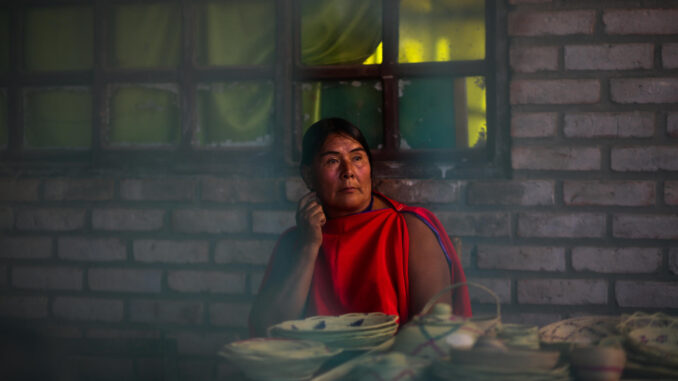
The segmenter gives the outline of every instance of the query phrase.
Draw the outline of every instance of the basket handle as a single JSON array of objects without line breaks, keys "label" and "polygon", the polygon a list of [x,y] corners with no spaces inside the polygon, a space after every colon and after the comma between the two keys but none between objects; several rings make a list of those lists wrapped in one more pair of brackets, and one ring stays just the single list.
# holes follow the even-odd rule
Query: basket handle
[{"label": "basket handle", "polygon": [[497,317],[501,316],[500,313],[500,301],[498,296],[492,290],[485,286],[477,282],[467,281],[468,282],[463,282],[451,284],[445,287],[435,294],[426,304],[422,309],[419,315],[423,315],[428,314],[429,310],[435,305],[437,300],[446,293],[462,286],[473,286],[481,289],[485,291],[493,297],[495,301],[496,307],[496,313]]}]

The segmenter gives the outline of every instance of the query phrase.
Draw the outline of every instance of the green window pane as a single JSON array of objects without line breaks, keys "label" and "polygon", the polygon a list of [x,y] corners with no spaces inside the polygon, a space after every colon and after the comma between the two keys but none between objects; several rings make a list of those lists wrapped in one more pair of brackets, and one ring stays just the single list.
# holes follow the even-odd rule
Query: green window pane
[{"label": "green window pane", "polygon": [[79,6],[70,6],[68,7],[52,7],[30,8],[26,11],[24,48],[25,54],[25,66],[27,70],[34,71],[65,70],[81,70],[93,68],[93,12],[91,7]]},{"label": "green window pane", "polygon": [[381,1],[349,0],[303,0],[301,6],[301,59],[304,64],[311,65],[351,64],[362,63],[372,64],[381,62],[381,50],[377,48],[381,42],[382,22]]},{"label": "green window pane", "polygon": [[9,18],[9,12],[5,9],[0,9],[0,72],[5,72],[9,70],[10,63],[9,58],[9,45],[10,41]]},{"label": "green window pane", "polygon": [[486,140],[486,94],[484,77],[467,77],[463,78],[419,78],[403,79],[399,81],[400,92],[399,105],[399,123],[401,138],[401,149],[443,149],[484,147]]},{"label": "green window pane", "polygon": [[225,65],[259,65],[273,63],[276,41],[275,4],[272,0],[237,0],[225,2],[209,2],[198,6],[199,20],[197,39],[197,62],[202,65],[210,66]]},{"label": "green window pane", "polygon": [[334,117],[340,117],[346,119],[360,128],[367,140],[370,148],[381,148],[383,141],[382,89],[381,82],[372,80],[366,81],[336,81],[306,82],[302,84],[302,97],[301,108],[304,131],[312,124],[323,118]]},{"label": "green window pane", "polygon": [[485,0],[400,0],[399,49],[398,61],[402,63],[409,63],[443,61],[453,61],[480,60],[485,58],[485,11],[484,6]]},{"label": "green window pane", "polygon": [[87,148],[91,147],[92,121],[92,96],[89,88],[65,88],[29,89],[24,91],[24,107],[25,145],[29,148]]},{"label": "green window pane", "polygon": [[9,133],[8,128],[8,116],[7,109],[8,111],[6,91],[4,90],[0,90],[0,147],[5,149],[8,145],[8,137]]},{"label": "green window pane", "polygon": [[181,15],[177,4],[171,3],[161,4],[132,4],[116,5],[111,15],[112,41],[111,45],[112,49],[109,62],[112,67],[121,68],[172,67],[177,67],[181,60],[181,32],[182,24]]},{"label": "green window pane", "polygon": [[160,85],[154,86],[148,85],[146,86],[116,86],[112,89],[109,110],[109,121],[107,141],[112,146],[131,146],[135,145],[154,146],[164,146],[179,143],[181,134],[181,118],[179,108],[179,99],[178,92],[174,86],[164,86]]},{"label": "green window pane", "polygon": [[196,136],[197,144],[208,147],[223,146],[263,146],[269,144],[271,140],[271,127],[273,118],[274,100],[274,84],[269,81],[242,81],[238,82],[219,83],[200,85],[198,89],[198,127]]}]

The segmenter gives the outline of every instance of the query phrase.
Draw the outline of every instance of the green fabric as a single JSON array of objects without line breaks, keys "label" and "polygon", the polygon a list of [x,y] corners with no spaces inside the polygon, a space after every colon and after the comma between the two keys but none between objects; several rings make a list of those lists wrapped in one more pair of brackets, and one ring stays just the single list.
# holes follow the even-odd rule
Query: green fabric
[{"label": "green fabric", "polygon": [[24,112],[25,128],[25,145],[30,148],[87,148],[91,146],[92,117],[92,102],[91,91],[86,88],[70,88],[66,89],[31,89],[25,91],[25,108]]},{"label": "green fabric", "polygon": [[302,104],[304,127],[304,131],[313,123],[324,117],[341,117],[351,122],[359,127],[365,136],[371,148],[378,148],[383,142],[382,90],[379,81],[331,81],[304,83],[302,87]]},{"label": "green fabric", "polygon": [[9,14],[6,9],[0,9],[0,72],[7,72],[10,67],[9,51],[10,37],[10,23]]},{"label": "green fabric", "polygon": [[25,68],[30,71],[65,70],[83,70],[93,68],[93,11],[91,7],[79,6],[29,8],[26,13],[24,50],[25,54]]},{"label": "green fabric", "polygon": [[273,63],[276,40],[275,3],[271,0],[240,0],[225,2],[210,2],[199,6],[199,18],[197,48],[197,58],[199,63],[203,65],[260,65]]},{"label": "green fabric", "polygon": [[153,87],[130,86],[117,88],[113,93],[110,108],[110,123],[108,141],[113,145],[165,145],[178,143],[181,135],[181,118],[178,103],[178,95],[175,90]]},{"label": "green fabric", "polygon": [[[444,148],[454,148],[456,143],[455,135],[454,78],[419,78],[419,79],[400,80],[401,94],[399,102],[399,115],[401,139],[401,144],[404,148],[408,147],[413,149]],[[455,126],[460,129],[465,126]]]},{"label": "green fabric", "polygon": [[262,145],[270,143],[270,131],[273,117],[274,87],[271,81],[246,81],[244,82],[220,83],[209,86],[201,86],[198,93],[198,105],[199,127],[197,133],[198,141],[201,146],[227,145]]},{"label": "green fabric", "polygon": [[309,65],[321,65],[361,63],[373,53],[381,41],[382,20],[381,1],[349,0],[303,0],[301,6],[301,46],[302,62]]},{"label": "green fabric", "polygon": [[159,3],[157,4],[132,4],[116,5],[112,14],[112,33],[113,38],[111,60],[110,64],[114,67],[123,68],[172,67],[178,67],[181,61],[181,38],[182,22],[178,4],[172,3]]},{"label": "green fabric", "polygon": [[8,144],[8,115],[7,111],[8,109],[7,102],[7,98],[5,90],[0,90],[0,147],[6,147]]}]

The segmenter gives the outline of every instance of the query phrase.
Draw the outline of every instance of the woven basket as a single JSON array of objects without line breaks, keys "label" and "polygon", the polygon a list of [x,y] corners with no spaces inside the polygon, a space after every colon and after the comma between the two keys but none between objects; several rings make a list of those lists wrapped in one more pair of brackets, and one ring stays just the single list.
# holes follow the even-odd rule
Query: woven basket
[{"label": "woven basket", "polygon": [[671,367],[678,368],[678,329],[669,327],[653,327],[649,326],[647,327],[634,329],[627,333],[626,338],[630,350],[643,356],[649,364],[653,364]]},{"label": "woven basket", "polygon": [[617,326],[618,330],[623,334],[626,334],[635,329],[649,327],[655,327],[660,328],[664,327],[678,329],[678,317],[671,316],[660,312],[652,314],[648,314],[640,311],[629,315],[622,315],[621,321]]},{"label": "woven basket", "polygon": [[591,345],[595,345],[603,339],[610,336],[618,335],[617,326],[620,320],[617,316],[582,316],[558,321],[545,326],[539,329],[539,333],[540,341],[545,344],[556,344],[563,343],[568,344]]}]

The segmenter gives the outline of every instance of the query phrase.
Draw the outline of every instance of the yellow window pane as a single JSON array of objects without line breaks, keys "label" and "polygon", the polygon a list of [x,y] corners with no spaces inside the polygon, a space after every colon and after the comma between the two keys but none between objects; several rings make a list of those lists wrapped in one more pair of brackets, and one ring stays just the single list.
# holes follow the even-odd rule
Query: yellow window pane
[{"label": "yellow window pane", "polygon": [[165,85],[130,86],[115,86],[112,90],[109,113],[109,126],[107,140],[111,146],[167,146],[179,143],[181,135],[181,119],[179,107],[179,96],[175,86]]},{"label": "yellow window pane", "polygon": [[208,147],[233,147],[264,146],[271,143],[271,127],[273,123],[274,97],[274,84],[270,81],[238,81],[232,82],[199,85],[198,94],[198,127],[196,138],[198,145]]},{"label": "yellow window pane", "polygon": [[66,88],[29,89],[24,91],[24,112],[25,144],[27,148],[87,148],[91,147],[92,115],[92,100],[90,88],[73,87],[74,88]]},{"label": "yellow window pane", "polygon": [[32,71],[82,70],[92,68],[93,62],[93,12],[91,7],[83,6],[66,6],[62,7],[50,7],[30,8],[26,11],[24,48],[25,56],[25,69]]},{"label": "yellow window pane", "polygon": [[112,52],[109,64],[117,68],[177,67],[181,61],[181,40],[182,20],[178,5],[174,3],[162,3],[160,4],[127,4],[115,6],[111,16],[112,40]]},{"label": "yellow window pane", "polygon": [[9,13],[6,9],[0,9],[0,72],[4,72],[8,71],[10,66],[9,51],[10,36]]},{"label": "yellow window pane", "polygon": [[[311,65],[355,64],[362,63],[374,54],[381,41],[382,23],[381,1],[349,0],[302,0],[301,13],[301,59],[304,64]],[[381,63],[381,54],[379,50],[376,55],[370,63]]]},{"label": "yellow window pane", "polygon": [[400,0],[399,49],[398,61],[402,63],[478,60],[485,59],[485,17],[484,0]]},{"label": "yellow window pane", "polygon": [[197,39],[197,62],[202,65],[211,66],[240,65],[260,65],[273,63],[276,40],[275,4],[272,0],[236,0],[223,2],[212,1],[198,6],[199,17]]}]

